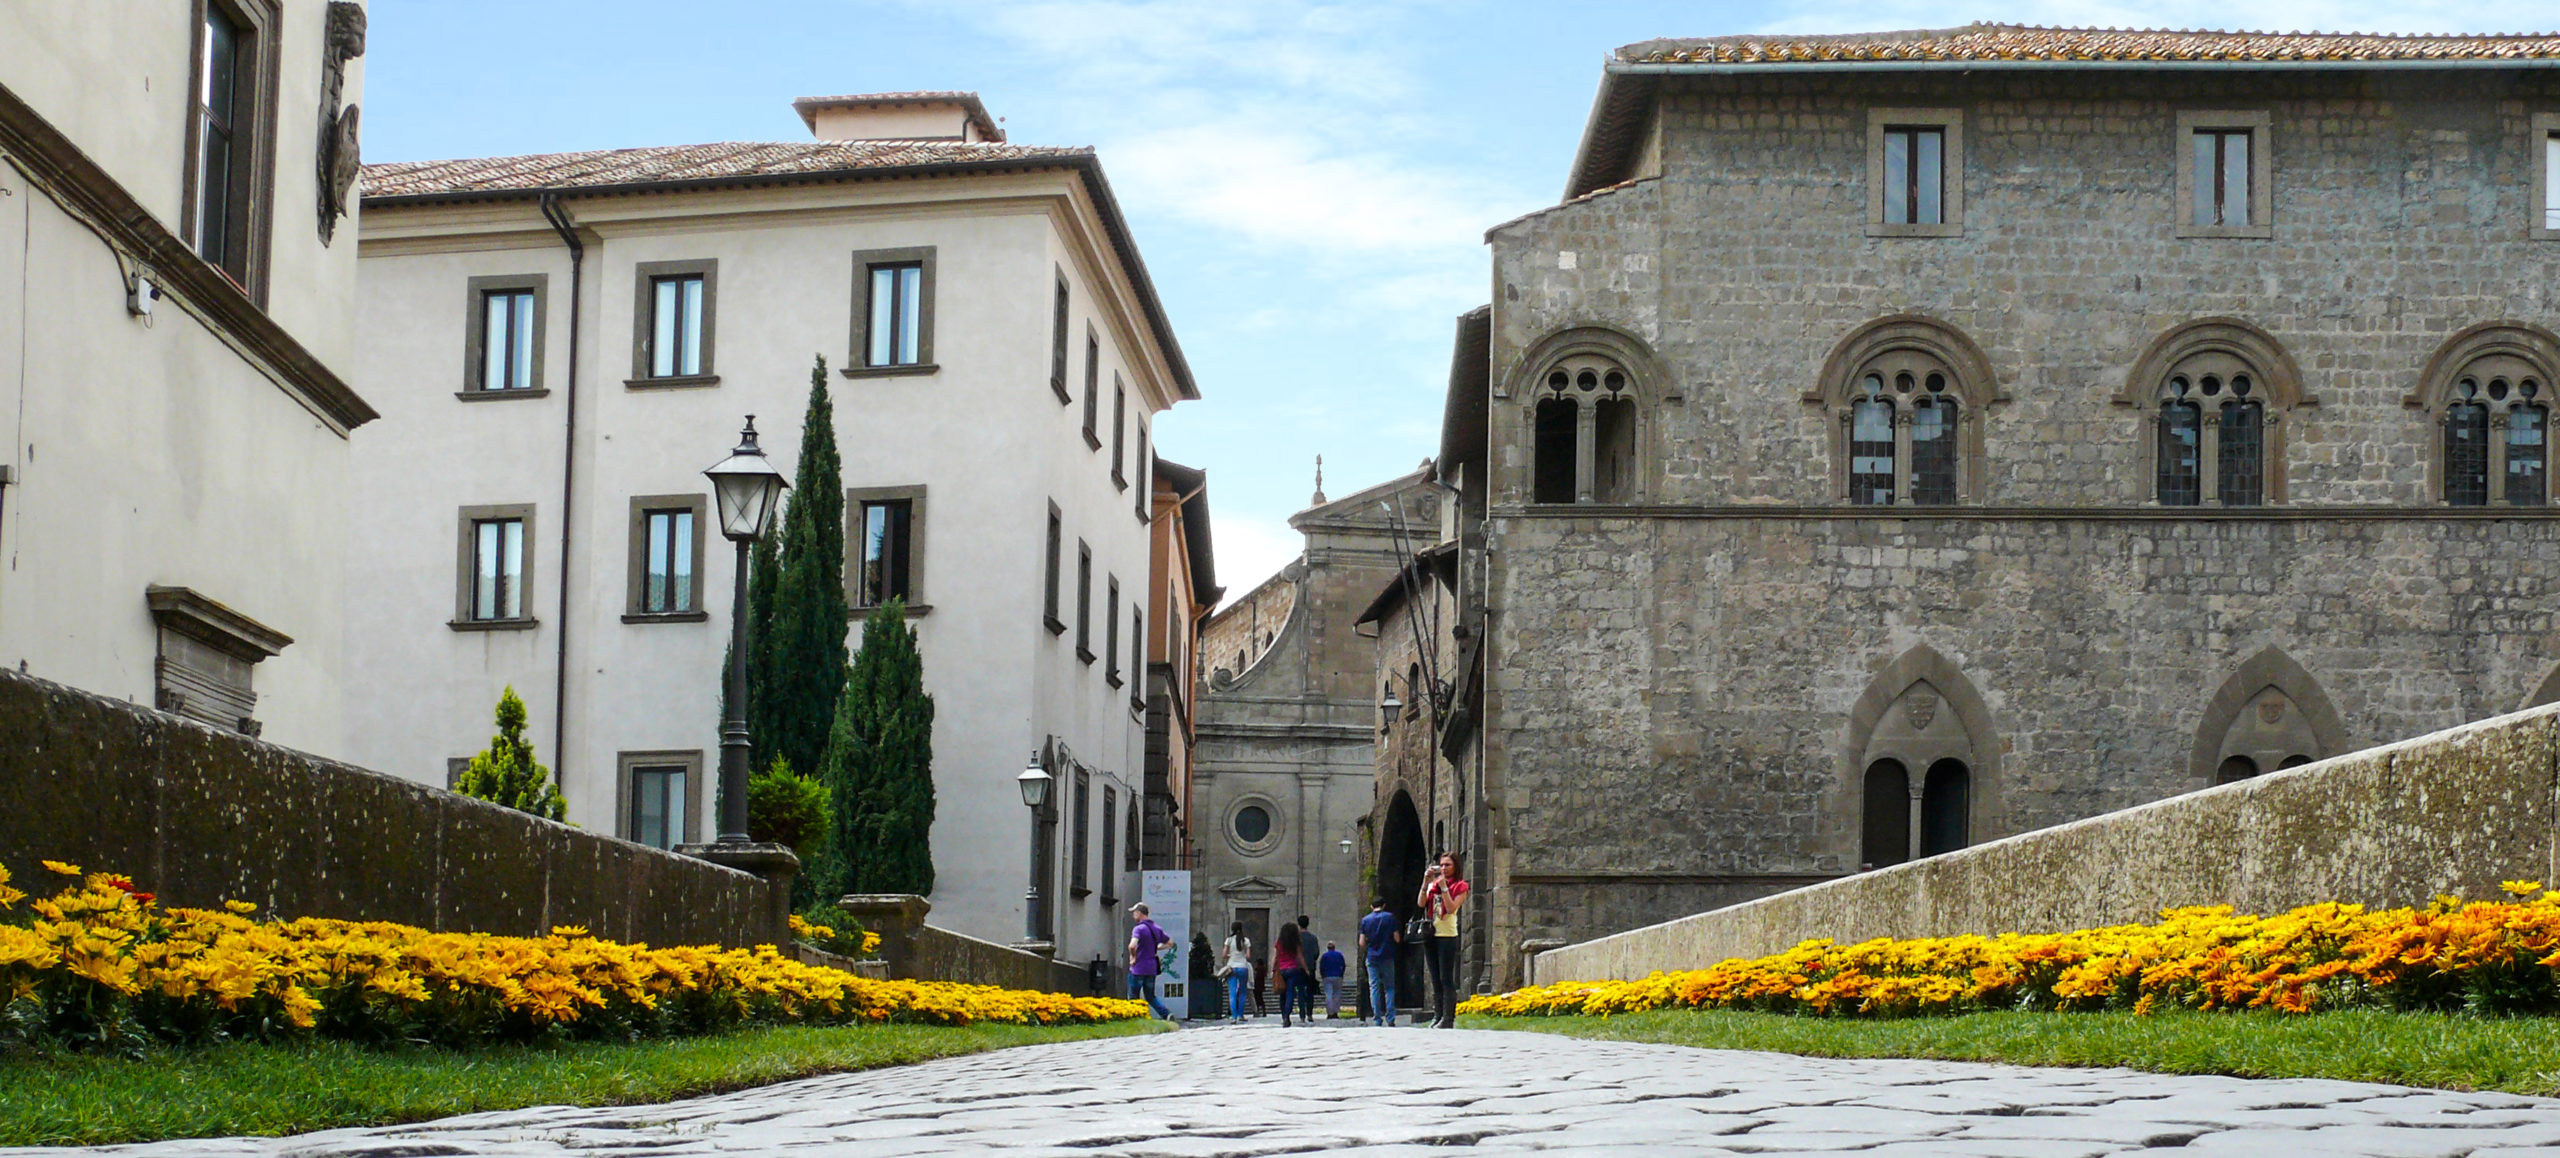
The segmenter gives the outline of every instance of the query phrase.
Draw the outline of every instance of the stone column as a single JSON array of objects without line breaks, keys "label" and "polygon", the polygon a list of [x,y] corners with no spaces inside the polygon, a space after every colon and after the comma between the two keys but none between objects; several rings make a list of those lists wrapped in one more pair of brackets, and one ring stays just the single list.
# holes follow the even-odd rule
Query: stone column
[{"label": "stone column", "polygon": [[1594,502],[1596,465],[1596,409],[1587,403],[1576,401],[1575,500],[1578,504]]},{"label": "stone column", "polygon": [[[1296,889],[1300,912],[1313,914],[1315,892],[1321,885],[1321,843],[1317,838],[1323,819],[1323,791],[1327,777],[1323,774],[1300,773],[1297,778],[1299,787],[1297,876]],[[1275,914],[1277,919],[1294,919],[1294,913],[1285,918]]]},{"label": "stone column", "polygon": [[1906,862],[1923,857],[1923,809],[1926,775],[1926,769],[1912,768],[1907,771],[1907,786],[1909,805],[1907,811],[1908,841]]},{"label": "stone column", "polygon": [[887,965],[890,978],[915,979],[915,954],[918,936],[932,907],[925,897],[911,894],[851,894],[841,898],[835,906],[865,929],[881,936],[880,957]]},{"label": "stone column", "polygon": [[2511,505],[2507,499],[2506,484],[2507,435],[2509,424],[2509,410],[2493,407],[2489,423],[2488,451],[2488,505],[2499,506]]},{"label": "stone column", "polygon": [[791,941],[789,926],[791,886],[801,864],[790,846],[772,842],[681,844],[673,851],[747,873],[765,881],[767,898],[764,910],[751,919],[750,941],[786,947]]},{"label": "stone column", "polygon": [[1912,453],[1913,413],[1907,406],[1897,405],[1893,410],[1894,452],[1894,500],[1897,505],[1911,504],[1913,467]]},{"label": "stone column", "polygon": [[2220,412],[2218,404],[2201,406],[2198,474],[2200,482],[2199,504],[2209,505],[2218,501],[2219,445]]}]

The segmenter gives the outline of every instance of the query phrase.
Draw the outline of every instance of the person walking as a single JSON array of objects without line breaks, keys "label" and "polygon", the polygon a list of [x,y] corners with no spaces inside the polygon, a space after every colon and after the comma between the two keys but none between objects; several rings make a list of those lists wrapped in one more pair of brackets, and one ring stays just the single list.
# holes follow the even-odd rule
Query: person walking
[{"label": "person walking", "polygon": [[1295,924],[1283,924],[1274,942],[1273,965],[1280,987],[1279,999],[1282,1024],[1285,1028],[1292,1024],[1291,1013],[1297,1002],[1299,990],[1306,980],[1299,929]]},{"label": "person walking", "polygon": [[1157,989],[1164,958],[1163,953],[1171,937],[1151,919],[1149,904],[1140,902],[1131,905],[1129,911],[1135,922],[1127,945],[1128,975],[1132,999],[1143,997],[1155,1017],[1171,1021],[1170,1010],[1159,1000]]},{"label": "person walking", "polygon": [[1427,960],[1434,987],[1437,1008],[1434,1028],[1454,1028],[1456,1024],[1459,915],[1470,889],[1461,874],[1457,853],[1443,852],[1437,863],[1426,870],[1425,881],[1416,902],[1431,921],[1432,933]]},{"label": "person walking", "polygon": [[1339,1020],[1342,990],[1347,963],[1336,942],[1326,942],[1324,952],[1319,960],[1318,973],[1324,990],[1326,1021]]},{"label": "person walking", "polygon": [[1246,936],[1242,922],[1233,922],[1231,926],[1231,934],[1222,944],[1223,967],[1221,971],[1227,980],[1228,1014],[1232,1022],[1241,1023],[1244,1018],[1246,994],[1253,981],[1252,944]]},{"label": "person walking", "polygon": [[1319,942],[1312,933],[1309,916],[1302,914],[1295,920],[1300,948],[1301,975],[1298,991],[1300,1015],[1306,1023],[1313,1024]]},{"label": "person walking", "polygon": [[1376,1026],[1387,1027],[1394,1025],[1396,990],[1397,946],[1401,939],[1398,920],[1387,908],[1387,899],[1382,896],[1373,899],[1373,910],[1361,920],[1356,944],[1363,952],[1372,1009],[1371,1020]]},{"label": "person walking", "polygon": [[[1189,1016],[1195,1019],[1212,1016],[1207,995],[1214,993],[1223,998],[1223,987],[1217,983],[1217,957],[1204,932],[1195,928],[1189,954],[1188,978],[1195,1001],[1189,1008]],[[1222,1008],[1215,1014],[1223,1016]]]}]

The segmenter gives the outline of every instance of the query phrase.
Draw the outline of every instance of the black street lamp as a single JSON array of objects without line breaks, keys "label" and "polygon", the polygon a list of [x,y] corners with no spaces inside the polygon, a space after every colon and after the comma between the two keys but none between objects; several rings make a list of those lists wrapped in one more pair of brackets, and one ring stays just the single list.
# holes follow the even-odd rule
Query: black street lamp
[{"label": "black street lamp", "polygon": [[748,783],[750,776],[750,739],[745,718],[747,641],[745,633],[751,546],[767,532],[782,491],[790,485],[759,447],[752,417],[748,415],[741,442],[727,458],[704,471],[714,487],[722,533],[736,544],[737,567],[733,598],[731,661],[727,677],[727,710],[721,739],[719,844],[744,844],[748,841]]},{"label": "black street lamp", "polygon": [[1026,894],[1026,941],[1044,940],[1039,882],[1046,867],[1039,837],[1041,813],[1055,778],[1045,768],[1039,750],[1034,749],[1027,766],[1016,781],[1023,802],[1032,812],[1032,871]]}]

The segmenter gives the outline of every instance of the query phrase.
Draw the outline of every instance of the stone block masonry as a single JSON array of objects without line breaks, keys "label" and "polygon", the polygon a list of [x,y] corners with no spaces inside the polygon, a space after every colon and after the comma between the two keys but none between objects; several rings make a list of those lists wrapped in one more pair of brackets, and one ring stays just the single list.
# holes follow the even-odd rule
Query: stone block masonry
[{"label": "stone block masonry", "polygon": [[39,867],[43,858],[128,874],[168,906],[215,907],[230,899],[255,902],[265,915],[392,921],[439,930],[538,936],[559,925],[583,926],[600,938],[656,944],[788,944],[774,887],[749,874],[537,818],[468,797],[250,739],[152,710],[9,672],[0,672],[0,861],[26,890],[43,896],[59,878]]},{"label": "stone block masonry", "polygon": [[2058,931],[2155,920],[2164,908],[2228,904],[2243,912],[2270,913],[2337,900],[2377,907],[2422,906],[2441,893],[2474,899],[2496,898],[2502,879],[2560,880],[2560,705],[2496,718],[2266,776],[2029,833],[1956,852],[1556,949],[1535,957],[1535,981],[1632,978],[1778,952],[1811,937],[1852,943],[1873,938]]}]

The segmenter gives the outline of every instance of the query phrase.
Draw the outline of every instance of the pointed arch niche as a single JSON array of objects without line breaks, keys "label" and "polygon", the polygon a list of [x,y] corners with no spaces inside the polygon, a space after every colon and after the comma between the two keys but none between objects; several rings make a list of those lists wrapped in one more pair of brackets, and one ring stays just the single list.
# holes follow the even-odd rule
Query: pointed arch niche
[{"label": "pointed arch niche", "polygon": [[1658,358],[1643,340],[1612,327],[1585,325],[1557,331],[1538,342],[1516,364],[1498,396],[1510,399],[1521,411],[1530,435],[1526,499],[1537,504],[1632,504],[1645,502],[1650,491],[1653,412],[1664,401],[1679,398]]},{"label": "pointed arch niche", "polygon": [[2336,711],[2315,679],[2279,648],[2271,646],[2261,649],[2227,677],[2207,705],[2191,754],[2191,775],[2204,786],[2224,784],[2342,754],[2351,746]]},{"label": "pointed arch niche", "polygon": [[1815,389],[1800,400],[1824,411],[1832,457],[1827,494],[1834,499],[1860,505],[1952,505],[1982,501],[1986,484],[1984,422],[1990,407],[2008,401],[1982,348],[1956,327],[1925,315],[1906,313],[1879,318],[1854,329],[1831,350]]},{"label": "pointed arch niche", "polygon": [[2000,743],[1987,705],[1970,680],[1941,654],[1923,643],[1910,649],[1879,673],[1853,707],[1846,744],[1843,784],[1858,810],[1858,865],[1876,868],[1966,847],[1992,835],[1987,824],[1996,804]]},{"label": "pointed arch niche", "polygon": [[2542,676],[2529,692],[2517,710],[2522,711],[2560,701],[2560,662],[2556,662],[2547,668]]}]

